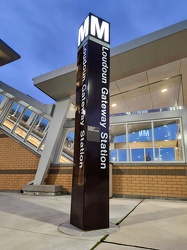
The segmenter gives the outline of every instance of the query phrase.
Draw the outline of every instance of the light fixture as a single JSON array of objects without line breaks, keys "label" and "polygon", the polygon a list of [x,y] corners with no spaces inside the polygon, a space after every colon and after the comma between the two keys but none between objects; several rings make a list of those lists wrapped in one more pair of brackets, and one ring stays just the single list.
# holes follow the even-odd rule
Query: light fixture
[{"label": "light fixture", "polygon": [[115,107],[116,105],[116,103],[114,103],[110,106]]},{"label": "light fixture", "polygon": [[162,89],[161,92],[163,93],[167,91],[166,87],[165,89]]}]

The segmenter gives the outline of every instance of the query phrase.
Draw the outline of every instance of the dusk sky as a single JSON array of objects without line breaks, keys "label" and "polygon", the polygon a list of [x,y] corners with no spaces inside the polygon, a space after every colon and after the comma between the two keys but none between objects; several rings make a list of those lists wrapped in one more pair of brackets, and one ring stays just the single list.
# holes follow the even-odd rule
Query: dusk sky
[{"label": "dusk sky", "polygon": [[0,8],[1,12],[0,19],[1,26],[0,33],[0,38],[18,53],[22,58],[0,68],[0,80],[26,94],[27,94],[44,103],[52,103],[51,99],[35,87],[32,78],[75,62],[77,58],[77,43],[78,29],[88,14],[90,12],[111,23],[111,48],[176,23],[187,19],[187,0],[0,0]]}]

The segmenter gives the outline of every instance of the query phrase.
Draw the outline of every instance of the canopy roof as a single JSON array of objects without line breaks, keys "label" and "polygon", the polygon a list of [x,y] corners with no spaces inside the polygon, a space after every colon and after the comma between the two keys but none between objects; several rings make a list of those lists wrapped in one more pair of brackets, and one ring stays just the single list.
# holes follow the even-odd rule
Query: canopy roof
[{"label": "canopy roof", "polygon": [[[181,97],[172,96],[177,92],[176,96],[179,96],[181,91],[178,85],[180,76],[187,67],[187,20],[181,22],[144,36],[111,49],[110,89],[111,102],[120,103],[123,108],[123,111],[130,111],[155,108],[159,108],[159,105],[153,103],[159,100],[160,96],[154,96],[153,92],[157,87],[166,84],[166,82],[162,83],[161,81],[171,78],[171,85],[176,87],[171,88],[170,99],[176,102],[176,98],[181,99]],[[33,78],[35,86],[51,97],[55,100],[63,99],[75,94],[76,87],[76,63]],[[142,102],[149,107],[144,109],[144,105],[136,108],[138,96],[144,96]],[[175,104],[173,103],[167,105],[172,106]],[[178,100],[178,104],[180,104],[180,100]],[[158,82],[161,82],[159,86]],[[155,85],[152,83],[158,83]],[[118,112],[121,112],[119,108]]]},{"label": "canopy roof", "polygon": [[4,42],[0,39],[0,66],[2,66],[9,63],[14,61],[20,58],[20,55],[17,53]]}]

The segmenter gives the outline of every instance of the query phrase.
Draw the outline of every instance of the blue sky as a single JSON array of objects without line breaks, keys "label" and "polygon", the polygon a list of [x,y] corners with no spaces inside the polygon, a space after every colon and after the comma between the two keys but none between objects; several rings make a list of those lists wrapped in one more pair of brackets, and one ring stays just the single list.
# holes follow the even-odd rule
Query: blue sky
[{"label": "blue sky", "polygon": [[187,19],[187,0],[91,0],[0,0],[0,8],[1,12],[0,19],[1,26],[0,33],[0,38],[17,52],[21,55],[21,59],[0,68],[0,80],[26,94],[28,94],[44,103],[51,103],[52,100],[36,88],[33,84],[33,78],[40,75],[75,62],[77,57],[77,41],[78,29],[88,14],[90,12],[110,22],[111,26],[111,48],[134,39]]}]

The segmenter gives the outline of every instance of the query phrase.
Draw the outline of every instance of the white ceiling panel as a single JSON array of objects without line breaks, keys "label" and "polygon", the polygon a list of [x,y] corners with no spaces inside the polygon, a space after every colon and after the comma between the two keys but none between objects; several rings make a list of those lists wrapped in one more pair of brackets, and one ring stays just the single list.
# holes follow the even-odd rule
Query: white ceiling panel
[{"label": "white ceiling panel", "polygon": [[110,135],[119,135],[127,133],[126,132],[126,126],[123,124],[120,124],[116,125],[111,125],[109,129],[110,131]]},{"label": "white ceiling panel", "polygon": [[160,93],[163,89],[167,89],[175,85],[177,85],[181,84],[181,77],[179,76],[175,76],[177,77],[173,77],[167,80],[160,81],[153,84],[148,85],[150,86],[150,91],[152,92],[156,91],[160,91]]},{"label": "white ceiling panel", "polygon": [[132,98],[133,98],[137,99],[146,94],[149,93],[149,86],[145,86],[138,88],[124,93],[122,94],[125,99],[126,100]]},{"label": "white ceiling panel", "polygon": [[[129,112],[129,109],[126,102],[120,93],[119,95],[113,96],[110,98],[110,114],[120,113]],[[116,106],[114,107],[112,107],[112,104],[116,104]]]},{"label": "white ceiling panel", "polygon": [[121,93],[122,92],[132,90],[138,88],[142,86],[148,85],[147,79],[146,72],[141,72],[141,73],[133,75],[133,76],[128,77],[121,79],[117,81],[116,82],[118,87]]},{"label": "white ceiling panel", "polygon": [[150,92],[150,90],[148,86],[144,86],[144,87],[134,90],[127,92],[122,94],[127,103],[128,106],[131,112],[133,111],[137,111],[142,110],[152,109],[152,102]]},{"label": "white ceiling panel", "polygon": [[174,85],[170,87],[169,87],[166,92],[162,93],[158,87],[157,91],[155,87],[153,92],[152,90],[151,93],[151,94],[153,105],[154,110],[155,108],[172,107],[177,106],[178,97],[179,91],[179,85]]},{"label": "white ceiling panel", "polygon": [[116,83],[117,82],[113,82],[111,83],[110,84],[110,96],[111,96],[115,95],[119,93],[119,89]]},{"label": "white ceiling panel", "polygon": [[150,93],[148,93],[143,95],[139,98],[141,99],[131,98],[126,100],[128,107],[129,105],[130,112],[143,110],[147,110],[152,109],[152,104],[151,100]]},{"label": "white ceiling panel", "polygon": [[180,70],[180,64],[181,60],[179,60],[177,61],[157,67],[147,71],[147,74],[149,83],[153,83],[159,81],[169,78],[170,78],[179,74]]}]

